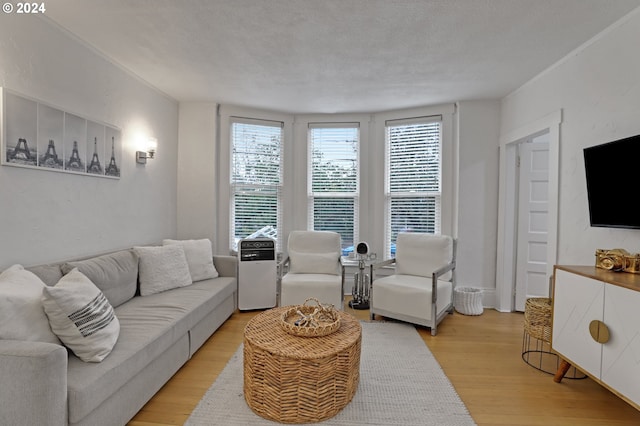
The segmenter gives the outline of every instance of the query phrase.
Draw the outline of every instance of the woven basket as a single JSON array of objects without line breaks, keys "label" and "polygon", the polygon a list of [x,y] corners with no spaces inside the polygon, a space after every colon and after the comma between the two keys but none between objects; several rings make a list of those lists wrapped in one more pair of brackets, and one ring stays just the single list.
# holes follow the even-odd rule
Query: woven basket
[{"label": "woven basket", "polygon": [[[303,337],[318,337],[325,336],[334,332],[340,328],[340,318],[333,306],[322,305],[316,298],[307,298],[303,305],[294,306],[288,309],[282,314],[281,323],[283,330],[292,335]],[[307,304],[314,301],[316,305]]]},{"label": "woven basket", "polygon": [[482,291],[481,289],[466,287],[459,288],[455,288],[454,293],[454,307],[457,312],[466,315],[481,315],[483,312],[482,295]]},{"label": "woven basket", "polygon": [[282,423],[316,423],[334,416],[352,400],[359,383],[361,344],[361,324],[356,318],[344,312],[336,312],[342,323],[337,331],[326,336],[311,339],[294,336],[277,326],[288,307],[270,309],[257,315],[247,323],[244,333],[243,363],[244,369],[244,394],[246,402],[253,412],[267,419]]},{"label": "woven basket", "polygon": [[549,343],[551,339],[551,316],[552,306],[550,298],[528,298],[525,303],[524,324],[524,330],[532,337]]}]

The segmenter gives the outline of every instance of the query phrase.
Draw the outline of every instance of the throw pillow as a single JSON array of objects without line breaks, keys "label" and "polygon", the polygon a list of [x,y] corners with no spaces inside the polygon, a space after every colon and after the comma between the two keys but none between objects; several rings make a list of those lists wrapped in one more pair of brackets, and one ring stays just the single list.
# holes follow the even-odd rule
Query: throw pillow
[{"label": "throw pillow", "polygon": [[176,288],[190,285],[192,282],[185,254],[182,245],[176,244],[162,246],[134,247],[135,252],[139,255],[139,271],[140,295],[145,296]]},{"label": "throw pillow", "polygon": [[194,282],[218,277],[218,273],[213,263],[213,256],[210,239],[188,240],[173,240],[167,239],[163,241],[163,245],[178,244],[182,245],[185,253],[192,281]]},{"label": "throw pillow", "polygon": [[120,325],[112,307],[102,292],[84,275],[77,268],[64,275],[54,287],[43,287],[42,301],[52,329],[64,344],[79,358],[86,362],[100,362],[111,352],[119,336]]},{"label": "throw pillow", "polygon": [[41,301],[42,292],[45,285],[35,274],[26,270],[20,265],[15,264],[0,274],[0,339],[28,341],[36,341],[59,344],[60,341],[51,329]]},{"label": "throw pillow", "polygon": [[105,295],[110,303],[114,308],[134,297],[137,289],[138,267],[138,259],[135,253],[131,250],[122,250],[116,252],[80,261],[67,262],[60,267],[65,274],[76,268],[94,283]]}]

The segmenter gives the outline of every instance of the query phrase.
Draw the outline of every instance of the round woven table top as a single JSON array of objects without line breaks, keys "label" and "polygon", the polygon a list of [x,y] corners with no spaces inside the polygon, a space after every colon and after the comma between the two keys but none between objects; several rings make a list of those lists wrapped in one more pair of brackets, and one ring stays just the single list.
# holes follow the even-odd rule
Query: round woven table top
[{"label": "round woven table top", "polygon": [[340,352],[353,345],[361,337],[361,326],[358,320],[351,315],[342,311],[338,311],[341,321],[340,328],[329,335],[317,337],[301,337],[290,334],[283,330],[280,323],[282,314],[291,307],[287,306],[268,310],[257,315],[248,322],[244,331],[244,338],[252,344],[275,355],[296,359],[314,359],[327,357]]}]

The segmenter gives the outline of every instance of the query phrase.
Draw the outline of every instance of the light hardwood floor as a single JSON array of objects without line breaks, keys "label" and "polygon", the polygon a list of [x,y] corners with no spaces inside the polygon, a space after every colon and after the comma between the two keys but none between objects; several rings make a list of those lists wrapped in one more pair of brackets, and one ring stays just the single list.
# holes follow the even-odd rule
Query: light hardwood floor
[{"label": "light hardwood floor", "polygon": [[[418,327],[418,331],[442,367],[478,425],[542,425],[549,426],[572,425],[589,426],[640,425],[640,412],[592,380],[565,380],[560,384],[554,383],[552,376],[534,369],[522,360],[523,315],[519,313],[502,313],[486,308],[481,316],[467,316],[456,313],[445,318],[439,327],[437,336],[431,336],[429,329]],[[245,324],[258,312],[236,312],[130,422],[129,426],[182,425],[241,343]],[[363,320],[368,320],[368,311],[350,309],[347,305],[346,311]]]}]

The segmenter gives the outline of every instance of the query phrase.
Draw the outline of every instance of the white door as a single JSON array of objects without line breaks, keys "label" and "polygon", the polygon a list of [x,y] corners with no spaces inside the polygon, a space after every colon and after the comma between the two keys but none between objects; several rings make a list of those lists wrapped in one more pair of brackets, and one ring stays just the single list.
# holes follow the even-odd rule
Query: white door
[{"label": "white door", "polygon": [[519,182],[516,268],[515,307],[517,311],[524,311],[526,299],[530,297],[549,297],[549,281],[546,275],[547,267],[547,245],[549,190],[549,147],[548,133],[527,141],[519,145]]}]

